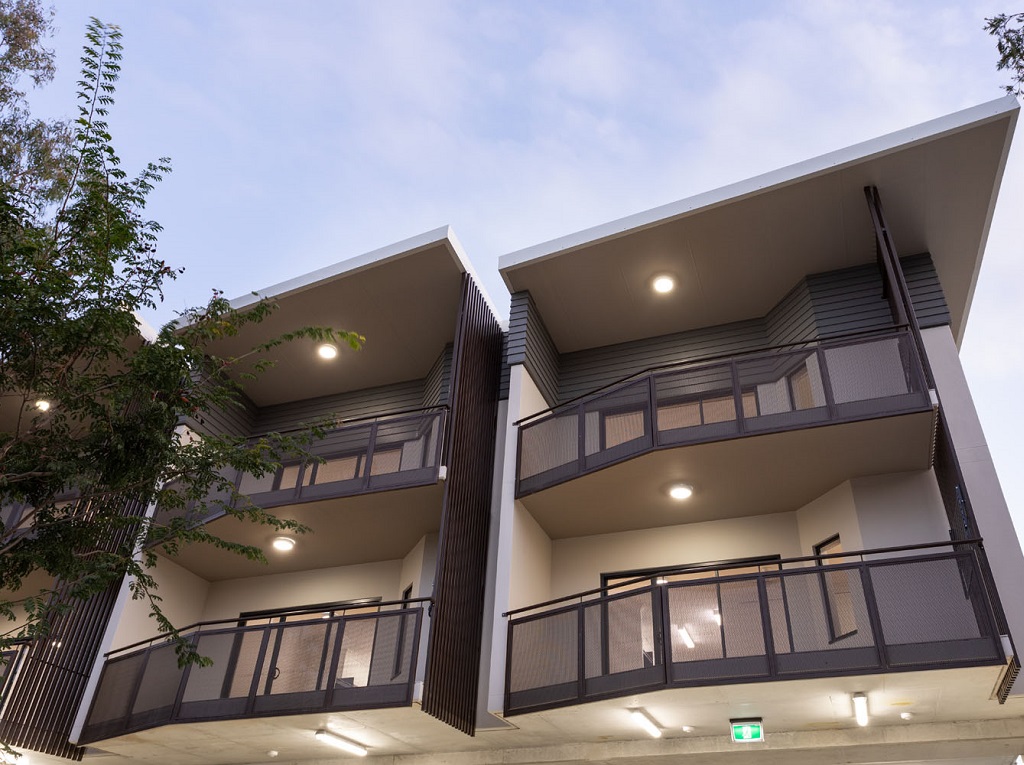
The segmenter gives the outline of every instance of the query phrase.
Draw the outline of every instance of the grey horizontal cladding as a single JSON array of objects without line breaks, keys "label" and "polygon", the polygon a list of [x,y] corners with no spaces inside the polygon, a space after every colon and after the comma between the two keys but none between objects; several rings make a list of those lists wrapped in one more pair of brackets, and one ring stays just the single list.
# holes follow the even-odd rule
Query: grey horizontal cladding
[{"label": "grey horizontal cladding", "polygon": [[630,375],[652,368],[710,356],[730,355],[764,348],[770,345],[764,319],[749,320],[575,352],[561,356],[559,402],[565,402]]},{"label": "grey horizontal cladding", "polygon": [[930,254],[924,253],[901,258],[900,262],[908,285],[917,318],[922,327],[931,327],[949,324],[951,319],[949,310],[939,278]]},{"label": "grey horizontal cladding", "polygon": [[513,294],[511,298],[509,328],[505,359],[508,366],[523,364],[549,405],[553,405],[558,401],[559,379],[559,354],[529,293],[524,291]]},{"label": "grey horizontal cladding", "polygon": [[425,379],[422,406],[434,406],[449,403],[450,394],[453,347],[451,343],[444,348]]},{"label": "grey horizontal cladding", "polygon": [[[809,276],[807,280],[819,333],[824,336],[870,330],[891,326],[892,320],[889,305],[884,295],[881,275],[876,265],[873,263]],[[918,319],[923,327],[942,325],[949,322],[949,312],[930,255],[924,254],[901,258]]]},{"label": "grey horizontal cladding", "polygon": [[205,435],[231,435],[239,437],[246,437],[251,433],[257,417],[257,408],[243,393],[235,405],[226,405],[222,407],[212,408],[185,419],[185,423],[190,429]]},{"label": "grey horizontal cladding", "polygon": [[803,279],[765,317],[767,335],[771,345],[782,345],[802,342],[815,339],[818,335],[813,306],[807,280]]},{"label": "grey horizontal cladding", "polygon": [[253,433],[280,432],[329,417],[336,419],[347,419],[377,416],[399,411],[420,408],[424,399],[425,380],[421,379],[399,383],[261,408],[254,429]]},{"label": "grey horizontal cladding", "polygon": [[499,400],[507,400],[509,397],[510,375],[510,368],[507,351],[508,347],[509,333],[505,330],[502,334],[502,349],[501,356],[502,362],[499,380]]}]

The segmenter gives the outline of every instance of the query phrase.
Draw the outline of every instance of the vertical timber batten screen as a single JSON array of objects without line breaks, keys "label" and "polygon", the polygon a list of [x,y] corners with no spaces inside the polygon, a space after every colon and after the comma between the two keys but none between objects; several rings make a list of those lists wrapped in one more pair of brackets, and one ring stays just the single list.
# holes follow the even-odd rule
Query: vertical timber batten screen
[{"label": "vertical timber batten screen", "polygon": [[[48,635],[37,639],[29,647],[0,720],[0,741],[10,746],[27,748],[41,753],[77,760],[82,759],[85,750],[69,742],[70,733],[85,691],[94,659],[98,652],[123,579],[118,579],[101,592],[85,601],[77,602],[53,618]],[[107,549],[114,549],[126,542],[133,529],[129,524],[115,531],[108,541]],[[123,511],[125,517],[142,517],[147,507],[137,500],[128,500]],[[59,596],[62,588],[59,582],[56,587]]]},{"label": "vertical timber batten screen", "polygon": [[448,474],[444,490],[443,509],[422,711],[472,736],[475,728],[488,541],[502,341],[501,330],[478,287],[467,273],[463,275],[461,306],[454,347],[451,417],[447,453]]}]

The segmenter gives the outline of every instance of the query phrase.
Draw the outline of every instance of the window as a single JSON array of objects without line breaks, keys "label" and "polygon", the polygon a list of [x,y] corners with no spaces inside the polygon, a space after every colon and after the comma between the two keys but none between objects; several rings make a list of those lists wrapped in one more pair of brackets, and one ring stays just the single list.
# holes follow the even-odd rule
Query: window
[{"label": "window", "polygon": [[[821,586],[827,624],[831,643],[850,636],[857,633],[856,617],[853,594],[856,590],[856,579],[859,575],[859,569],[843,569],[834,571],[826,571],[821,574]],[[822,557],[837,555],[843,552],[840,536],[837,534],[814,546],[814,555],[818,557],[818,564],[823,567],[833,566],[844,562],[843,557]]]}]

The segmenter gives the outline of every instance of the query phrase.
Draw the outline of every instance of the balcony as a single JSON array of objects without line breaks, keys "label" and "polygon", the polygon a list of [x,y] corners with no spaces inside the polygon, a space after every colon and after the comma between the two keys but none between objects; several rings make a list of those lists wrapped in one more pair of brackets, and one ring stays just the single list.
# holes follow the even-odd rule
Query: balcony
[{"label": "balcony", "polygon": [[182,631],[200,654],[213,660],[212,665],[179,667],[174,645],[161,636],[108,655],[80,742],[89,743],[135,731],[173,723],[252,718],[293,714],[404,706],[412,703],[424,599],[352,606],[340,609],[288,612],[255,619],[200,623]]},{"label": "balcony", "polygon": [[517,498],[526,496],[653,451],[717,441],[931,411],[932,405],[914,344],[907,333],[889,331],[688,364],[631,378],[520,425],[517,473]]},{"label": "balcony", "polygon": [[767,564],[693,569],[625,582],[614,588],[595,590],[509,612],[505,712],[510,715],[669,688],[1001,664],[1005,658],[980,572],[977,543],[937,544],[790,559]]}]

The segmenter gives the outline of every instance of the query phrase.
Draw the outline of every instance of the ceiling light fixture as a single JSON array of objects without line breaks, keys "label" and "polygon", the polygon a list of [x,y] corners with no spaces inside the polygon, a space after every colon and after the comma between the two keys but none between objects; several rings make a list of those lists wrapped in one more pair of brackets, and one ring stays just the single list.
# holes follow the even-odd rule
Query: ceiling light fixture
[{"label": "ceiling light fixture", "polygon": [[685,626],[678,628],[678,634],[680,638],[687,647],[691,649],[695,648],[695,643],[693,639],[690,635]]},{"label": "ceiling light fixture", "polygon": [[47,412],[51,408],[51,404],[48,400],[40,399],[35,401],[34,405],[36,409],[42,412]]},{"label": "ceiling light fixture", "polygon": [[678,483],[671,486],[668,491],[670,497],[678,501],[682,501],[691,497],[693,493],[693,488],[691,485],[683,483]]},{"label": "ceiling light fixture", "polygon": [[296,542],[293,538],[286,536],[278,536],[273,539],[272,543],[273,549],[283,552],[288,552],[294,549]]},{"label": "ceiling light fixture", "polygon": [[690,733],[694,731],[694,727],[689,725],[685,725],[681,728],[684,733]]},{"label": "ceiling light fixture", "polygon": [[868,708],[868,701],[866,695],[862,692],[854,693],[852,698],[855,716],[858,725],[862,726],[867,726],[869,721]]},{"label": "ceiling light fixture", "polygon": [[661,728],[645,710],[640,707],[629,710],[633,718],[634,722],[646,731],[651,737],[658,738],[662,737],[662,732]]},{"label": "ceiling light fixture", "polygon": [[324,729],[320,729],[315,732],[315,738],[322,742],[336,747],[357,756],[366,756],[368,752],[367,748],[356,742],[333,733]]},{"label": "ceiling light fixture", "polygon": [[655,277],[652,281],[652,289],[659,294],[666,294],[671,292],[675,286],[675,279],[670,275],[666,274],[662,274]]},{"label": "ceiling light fixture", "polygon": [[320,357],[328,360],[336,358],[338,354],[338,349],[334,345],[325,343],[317,347],[317,352]]},{"label": "ceiling light fixture", "polygon": [[905,712],[907,711],[900,713],[900,715],[901,719],[907,721],[911,719],[912,719],[913,715],[911,712]]}]

